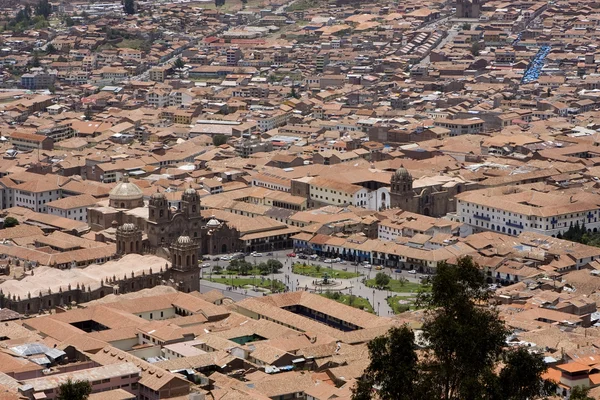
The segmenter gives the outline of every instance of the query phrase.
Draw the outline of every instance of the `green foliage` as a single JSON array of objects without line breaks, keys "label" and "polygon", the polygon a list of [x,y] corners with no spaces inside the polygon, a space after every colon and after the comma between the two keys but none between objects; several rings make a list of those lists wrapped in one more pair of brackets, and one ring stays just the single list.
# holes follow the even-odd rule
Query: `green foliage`
[{"label": "green foliage", "polygon": [[59,386],[57,400],[86,400],[92,392],[92,387],[88,381],[77,381],[73,382],[70,378],[67,381]]},{"label": "green foliage", "polygon": [[241,1],[244,7],[248,2],[248,0],[241,0]]},{"label": "green foliage", "polygon": [[40,64],[39,55],[37,51],[34,51],[31,59],[29,63],[31,67],[38,68],[36,67],[40,67]]},{"label": "green foliage", "polygon": [[57,50],[55,46],[51,43],[49,43],[46,47],[46,53],[49,54],[53,54],[57,52]]},{"label": "green foliage", "polygon": [[335,301],[339,303],[347,305],[367,312],[374,313],[373,309],[371,305],[367,299],[353,295],[346,294],[342,294],[338,292],[332,292],[328,290],[324,293],[321,294],[322,296]]},{"label": "green foliage", "polygon": [[90,107],[88,106],[85,111],[84,114],[84,116],[85,120],[89,121],[92,120],[93,116],[92,112]]},{"label": "green foliage", "polygon": [[19,221],[16,218],[12,217],[6,217],[4,220],[4,228],[8,228],[13,227],[19,225]]},{"label": "green foliage", "polygon": [[378,287],[385,287],[389,284],[390,280],[390,277],[386,274],[382,272],[380,272],[376,274],[375,278],[375,282]]},{"label": "green foliage", "polygon": [[340,299],[341,297],[341,295],[338,291],[332,292],[328,290],[324,293],[324,297],[328,298],[329,299],[336,300],[336,301]]},{"label": "green foliage", "polygon": [[474,56],[479,56],[480,52],[480,47],[479,42],[473,42],[472,46],[471,47],[471,54]]},{"label": "green foliage", "polygon": [[572,388],[569,399],[572,400],[594,400],[594,398],[590,396],[589,395],[590,387],[576,386]]},{"label": "green foliage", "polygon": [[373,398],[373,387],[378,385],[377,398],[383,400],[412,400],[417,398],[414,384],[419,378],[418,362],[414,334],[408,326],[393,327],[386,336],[377,337],[367,344],[371,361],[364,374],[353,389],[353,400],[369,400]]},{"label": "green foliage", "polygon": [[300,95],[297,92],[295,87],[292,87],[290,94],[290,97],[298,99],[299,97],[300,99]]},{"label": "green foliage", "polygon": [[265,275],[273,273],[277,273],[279,270],[283,268],[283,264],[280,261],[272,259],[268,259],[266,263],[259,263],[258,268],[261,273],[261,274]]},{"label": "green foliage", "polygon": [[135,4],[134,0],[124,0],[123,6],[124,8],[124,12],[129,15],[131,15],[135,14]]},{"label": "green foliage", "polygon": [[372,398],[373,388],[377,388],[377,397],[383,400],[410,399],[439,400],[474,400],[478,399],[503,400],[531,399],[551,393],[553,387],[540,378],[547,367],[540,356],[531,354],[525,349],[510,350],[506,348],[505,340],[510,332],[495,310],[486,305],[489,297],[483,274],[469,256],[458,260],[457,265],[439,264],[437,273],[432,279],[431,292],[421,292],[417,302],[427,309],[419,342],[423,348],[417,360],[414,334],[406,327],[390,331],[388,335],[375,339],[369,346],[371,363],[354,390],[353,397],[360,400]]},{"label": "green foliage", "polygon": [[185,66],[185,64],[181,58],[182,57],[178,57],[175,61],[173,65],[174,68],[177,69],[183,69]]},{"label": "green foliage", "polygon": [[225,5],[225,0],[215,0],[215,7],[221,7]]},{"label": "green foliage", "polygon": [[470,23],[466,23],[466,22],[462,25],[462,29],[465,30],[471,30],[471,25]]},{"label": "green foliage", "polygon": [[228,138],[226,135],[218,134],[213,137],[213,145],[215,146],[219,146],[227,143]]},{"label": "green foliage", "polygon": [[231,260],[227,268],[225,268],[229,271],[234,271],[240,274],[241,275],[248,275],[253,268],[252,264],[244,260],[234,259],[235,260]]},{"label": "green foliage", "polygon": [[69,16],[67,16],[64,20],[64,22],[67,27],[71,27],[75,25],[75,20]]},{"label": "green foliage", "polygon": [[49,2],[48,0],[39,0],[35,7],[35,14],[39,16],[42,16],[45,20],[49,17],[52,12],[52,7]]}]

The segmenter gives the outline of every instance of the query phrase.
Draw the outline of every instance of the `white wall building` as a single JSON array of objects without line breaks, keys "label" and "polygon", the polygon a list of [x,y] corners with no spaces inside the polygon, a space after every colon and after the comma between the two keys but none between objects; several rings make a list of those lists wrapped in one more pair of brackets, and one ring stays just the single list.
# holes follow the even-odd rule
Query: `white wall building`
[{"label": "white wall building", "polygon": [[61,189],[57,184],[40,179],[41,180],[27,182],[16,186],[14,189],[14,206],[28,208],[37,212],[47,213],[47,203],[61,198]]},{"label": "white wall building", "polygon": [[89,207],[93,207],[99,201],[92,196],[85,194],[81,195],[67,197],[50,202],[46,204],[48,214],[54,215],[78,221],[87,221],[87,211]]},{"label": "white wall building", "polygon": [[482,190],[462,193],[457,196],[457,212],[458,220],[471,228],[472,232],[493,231],[516,236],[524,232],[533,232],[551,236],[566,232],[569,227],[578,223],[585,226],[589,231],[596,232],[600,229],[600,207],[600,196],[592,193],[579,192],[572,195],[553,192],[530,191],[529,189],[515,189],[516,192],[504,195],[497,190]]}]

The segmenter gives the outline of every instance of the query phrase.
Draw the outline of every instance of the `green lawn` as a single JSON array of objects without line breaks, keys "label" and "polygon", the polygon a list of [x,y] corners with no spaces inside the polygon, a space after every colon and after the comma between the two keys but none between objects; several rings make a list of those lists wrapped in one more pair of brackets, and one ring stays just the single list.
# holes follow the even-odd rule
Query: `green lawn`
[{"label": "green lawn", "polygon": [[319,5],[317,0],[298,0],[293,4],[286,9],[286,11],[290,12],[297,11],[304,11],[318,6]]},{"label": "green lawn", "polygon": [[242,274],[236,271],[229,271],[225,269],[223,269],[217,273],[214,274],[221,275],[230,275],[251,276],[253,275],[260,276],[261,274],[260,270],[256,268],[249,271],[245,274]]},{"label": "green lawn", "polygon": [[251,278],[235,278],[223,276],[217,277],[213,276],[208,278],[205,275],[203,279],[205,279],[214,282],[224,284],[230,286],[235,286],[240,287],[251,288],[255,285],[260,288],[271,290],[271,286],[273,288],[273,291],[282,291],[285,289],[285,285],[280,281],[274,280],[272,286],[271,283],[271,279],[261,279],[261,277]]},{"label": "green lawn", "polygon": [[324,273],[327,273],[330,278],[345,279],[357,278],[360,274],[353,272],[336,270],[331,268],[318,267],[311,265],[295,264],[292,269],[293,272],[297,274],[318,278],[322,278]]},{"label": "green lawn", "polygon": [[349,306],[369,312],[374,313],[373,307],[371,305],[368,300],[363,298],[352,295],[341,294],[337,292],[327,292],[320,295],[327,298]]},{"label": "green lawn", "polygon": [[[417,293],[421,289],[428,291],[430,290],[429,286],[424,285],[417,283],[409,282],[407,281],[403,282],[399,280],[391,279],[389,283],[385,289],[395,292],[404,293]],[[375,283],[375,279],[370,279],[365,282],[368,287],[376,287]]]},{"label": "green lawn", "polygon": [[394,314],[399,314],[403,312],[410,311],[419,309],[415,306],[416,297],[410,296],[393,296],[388,298],[387,297],[387,302],[390,307],[393,310]]},{"label": "green lawn", "polygon": [[144,42],[143,40],[139,39],[124,39],[124,40],[117,44],[116,46],[119,48],[129,48],[139,50],[143,44]]}]

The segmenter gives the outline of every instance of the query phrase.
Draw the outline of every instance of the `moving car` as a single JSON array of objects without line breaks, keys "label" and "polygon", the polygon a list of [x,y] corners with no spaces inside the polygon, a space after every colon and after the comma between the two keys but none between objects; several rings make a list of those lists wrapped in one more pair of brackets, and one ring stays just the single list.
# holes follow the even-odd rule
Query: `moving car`
[{"label": "moving car", "polygon": [[289,253],[288,252],[287,257],[296,257],[296,254],[292,252],[293,253]]},{"label": "moving car", "polygon": [[417,273],[416,270],[409,270],[408,273],[411,274],[416,274]]}]

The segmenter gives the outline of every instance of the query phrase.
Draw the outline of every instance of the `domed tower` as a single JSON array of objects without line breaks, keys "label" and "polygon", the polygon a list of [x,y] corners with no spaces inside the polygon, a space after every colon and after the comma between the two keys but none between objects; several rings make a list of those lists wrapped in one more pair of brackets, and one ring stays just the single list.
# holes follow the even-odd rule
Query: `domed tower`
[{"label": "domed tower", "polygon": [[185,292],[198,291],[200,288],[199,284],[200,274],[200,270],[198,266],[198,261],[199,243],[186,235],[182,235],[172,244],[170,249],[171,253],[171,261],[172,265],[170,271],[170,277],[175,281],[178,290]]},{"label": "domed tower", "polygon": [[169,221],[169,208],[168,201],[165,195],[157,190],[157,192],[152,194],[150,198],[148,207],[149,209],[149,221],[159,223],[165,223]]},{"label": "domed tower", "polygon": [[412,207],[412,203],[411,199],[414,197],[413,188],[413,177],[407,169],[402,166],[394,172],[391,178],[391,188],[390,193],[391,207],[399,207],[407,211],[411,211]]},{"label": "domed tower", "polygon": [[143,197],[143,192],[138,186],[133,183],[129,182],[129,178],[128,174],[124,174],[122,179],[109,193],[109,205],[114,208],[127,209],[131,209],[144,206]]},{"label": "domed tower", "polygon": [[401,194],[399,193],[404,193],[411,192],[413,188],[413,180],[412,176],[408,170],[402,166],[397,169],[391,179],[391,192]]},{"label": "domed tower", "polygon": [[142,232],[133,223],[127,223],[117,228],[116,232],[117,254],[122,255],[134,253],[138,254],[142,254]]},{"label": "domed tower", "polygon": [[200,216],[200,197],[195,189],[194,190],[191,186],[185,190],[182,196],[182,210],[188,218],[194,218]]}]

